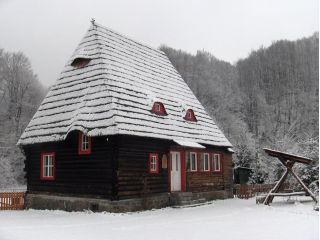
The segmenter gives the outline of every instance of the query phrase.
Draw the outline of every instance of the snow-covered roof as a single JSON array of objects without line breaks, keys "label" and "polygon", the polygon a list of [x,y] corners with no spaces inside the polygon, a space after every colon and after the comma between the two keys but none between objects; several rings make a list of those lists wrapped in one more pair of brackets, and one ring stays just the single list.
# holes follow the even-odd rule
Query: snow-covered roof
[{"label": "snow-covered roof", "polygon": [[[63,70],[59,78],[50,90],[25,130],[18,143],[22,145],[45,142],[58,141],[63,141],[72,130],[81,130],[89,136],[96,136],[120,134],[150,137],[173,140],[173,139],[219,146],[232,146],[197,99],[163,52],[140,43],[100,25],[94,24],[89,29]],[[153,101],[161,101],[164,105],[168,115],[164,116],[154,115],[151,111]],[[197,122],[186,121],[183,117],[184,106],[192,108],[197,118]],[[70,65],[78,56],[92,59],[85,67],[79,68]]]},{"label": "snow-covered roof", "polygon": [[173,141],[180,145],[181,146],[195,148],[205,148],[204,146],[198,143],[189,141],[182,140],[178,140],[174,139]]},{"label": "snow-covered roof", "polygon": [[227,148],[227,151],[231,153],[235,153],[233,149],[231,148]]}]

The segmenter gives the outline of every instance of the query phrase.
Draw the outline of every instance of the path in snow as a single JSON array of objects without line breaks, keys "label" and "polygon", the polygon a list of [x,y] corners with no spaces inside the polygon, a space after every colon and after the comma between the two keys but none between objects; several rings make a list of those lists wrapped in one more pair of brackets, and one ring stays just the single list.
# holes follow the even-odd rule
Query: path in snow
[{"label": "path in snow", "polygon": [[312,202],[291,204],[278,202],[270,206],[256,205],[254,199],[246,200],[231,199],[227,200],[214,201],[213,204],[193,208],[175,209],[171,208],[135,213],[122,214],[77,212],[69,213],[61,211],[42,211],[38,210],[18,211],[0,211],[0,240],[20,240],[43,239],[50,240],[75,239],[79,240],[100,239],[170,239],[174,240],[181,239],[185,240],[192,239],[248,240],[252,239],[267,240],[299,240],[309,240],[318,239],[319,233],[319,217],[318,212],[314,211]]}]

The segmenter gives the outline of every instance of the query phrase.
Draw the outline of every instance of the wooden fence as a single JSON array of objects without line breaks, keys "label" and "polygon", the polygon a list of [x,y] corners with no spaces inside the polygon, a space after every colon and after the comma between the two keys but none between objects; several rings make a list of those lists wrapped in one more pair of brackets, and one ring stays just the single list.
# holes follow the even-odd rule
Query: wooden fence
[{"label": "wooden fence", "polygon": [[25,206],[25,192],[0,192],[0,210],[23,210]]},{"label": "wooden fence", "polygon": [[260,184],[244,185],[236,184],[238,185],[234,185],[234,196],[238,198],[245,199],[252,198],[250,197],[254,197],[258,194],[256,193],[266,193],[270,191],[274,186],[274,184]]}]

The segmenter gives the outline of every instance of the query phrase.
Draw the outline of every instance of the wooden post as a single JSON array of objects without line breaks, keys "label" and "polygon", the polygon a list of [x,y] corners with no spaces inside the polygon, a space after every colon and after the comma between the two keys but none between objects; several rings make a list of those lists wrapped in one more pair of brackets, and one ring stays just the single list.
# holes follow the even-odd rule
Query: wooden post
[{"label": "wooden post", "polygon": [[308,193],[313,200],[317,203],[318,202],[316,198],[312,192],[308,189],[302,181],[292,170],[292,169],[289,170],[291,173],[297,180],[302,186],[306,192],[307,193]]},{"label": "wooden post", "polygon": [[[270,149],[264,148],[264,151],[270,156],[278,158],[281,163],[286,167],[286,170],[284,174],[280,179],[273,189],[268,193],[263,203],[266,205],[270,204],[275,196],[280,194],[274,194],[279,191],[281,186],[285,180],[289,172],[290,173],[297,179],[297,180],[303,188],[308,195],[317,203],[318,202],[316,198],[313,193],[309,190],[298,176],[294,173],[292,169],[293,165],[297,162],[298,163],[306,164],[308,165],[312,163],[312,160],[307,158],[296,155],[291,154],[278,151]],[[283,196],[283,194],[280,195]],[[299,193],[294,193],[297,194]]]},{"label": "wooden post", "polygon": [[268,205],[273,201],[274,196],[271,196],[271,193],[274,193],[278,191],[282,185],[286,178],[289,172],[288,167],[285,172],[277,183],[274,187],[267,195],[263,203],[263,204]]}]

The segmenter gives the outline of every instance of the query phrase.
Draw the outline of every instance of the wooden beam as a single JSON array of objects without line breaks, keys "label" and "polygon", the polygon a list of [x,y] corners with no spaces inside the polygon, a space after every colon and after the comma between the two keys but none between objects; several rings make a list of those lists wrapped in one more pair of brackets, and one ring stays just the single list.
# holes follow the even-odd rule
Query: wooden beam
[{"label": "wooden beam", "polygon": [[271,196],[281,196],[285,197],[296,196],[301,196],[306,195],[306,192],[302,191],[304,192],[299,192],[283,193],[270,193]]},{"label": "wooden beam", "polygon": [[287,167],[285,172],[277,183],[274,187],[275,188],[271,189],[264,201],[263,203],[266,205],[269,205],[273,200],[274,196],[270,195],[273,193],[276,193],[280,188],[284,182],[289,172],[289,170]]},{"label": "wooden beam", "polygon": [[312,199],[317,203],[318,202],[315,196],[314,195],[307,187],[302,181],[292,170],[293,169],[289,169],[290,173],[294,176],[304,189],[305,190],[307,194],[309,194]]},{"label": "wooden beam", "polygon": [[300,156],[287,153],[274,150],[266,148],[264,148],[264,151],[269,155],[273,157],[275,157],[279,159],[281,158],[282,159],[290,160],[290,161],[302,163],[308,165],[312,163],[312,161],[311,159]]}]

